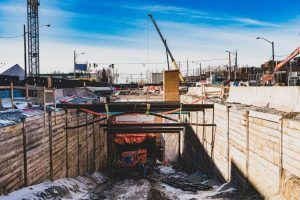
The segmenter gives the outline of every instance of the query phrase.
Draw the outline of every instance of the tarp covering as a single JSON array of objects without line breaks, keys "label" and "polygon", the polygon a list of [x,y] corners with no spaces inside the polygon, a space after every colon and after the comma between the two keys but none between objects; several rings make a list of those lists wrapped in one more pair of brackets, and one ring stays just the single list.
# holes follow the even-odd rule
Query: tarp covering
[{"label": "tarp covering", "polygon": [[143,142],[148,138],[152,138],[155,137],[155,134],[116,134],[115,137],[114,142],[115,142],[121,145],[130,144],[139,144]]}]

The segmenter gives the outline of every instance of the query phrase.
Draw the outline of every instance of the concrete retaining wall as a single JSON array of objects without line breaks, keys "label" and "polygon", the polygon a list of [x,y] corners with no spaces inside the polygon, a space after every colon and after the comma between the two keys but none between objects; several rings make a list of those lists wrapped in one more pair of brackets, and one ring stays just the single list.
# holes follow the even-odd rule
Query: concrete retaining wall
[{"label": "concrete retaining wall", "polygon": [[75,110],[69,110],[66,114],[65,111],[57,112],[56,116],[41,115],[27,118],[24,122],[14,125],[0,128],[0,195],[9,193],[22,187],[39,183],[49,180],[54,180],[66,177],[74,177],[97,171],[106,167],[106,158],[107,154],[106,139],[103,129],[99,127],[99,122],[79,128],[69,129],[65,127],[72,127],[96,120],[96,117],[85,113],[79,113]]},{"label": "concrete retaining wall", "polygon": [[[259,191],[264,196],[268,198],[276,196],[283,187],[282,183],[284,178],[281,172],[286,171],[293,176],[300,178],[300,122],[288,119],[282,119],[282,116],[243,109],[239,109],[235,107],[229,107],[225,105],[215,104],[214,111],[207,111],[203,113],[197,113],[191,114],[190,118],[186,118],[187,121],[202,123],[204,122],[209,123],[213,122],[217,125],[215,129],[208,127],[198,127],[192,126],[194,134],[197,138],[216,168],[216,171],[227,181],[232,181],[240,183],[240,185],[245,186],[249,183]],[[186,97],[185,101],[192,101],[192,97]],[[202,162],[201,165],[207,165],[207,163]]]}]

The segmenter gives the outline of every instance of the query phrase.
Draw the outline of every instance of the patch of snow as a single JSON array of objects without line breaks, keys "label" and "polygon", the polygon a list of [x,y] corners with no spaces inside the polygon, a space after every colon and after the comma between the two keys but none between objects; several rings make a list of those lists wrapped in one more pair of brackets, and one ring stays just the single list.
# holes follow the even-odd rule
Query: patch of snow
[{"label": "patch of snow", "polygon": [[12,125],[16,123],[13,121],[5,120],[1,120],[0,118],[0,127],[5,126]]},{"label": "patch of snow", "polygon": [[158,169],[159,169],[161,174],[166,174],[164,175],[172,174],[176,172],[173,168],[172,166],[162,166],[164,165],[158,167]]},{"label": "patch of snow", "polygon": [[163,191],[167,197],[171,199],[190,200],[190,199],[197,200],[211,199],[215,199],[214,196],[220,194],[229,193],[233,193],[237,190],[236,189],[232,187],[228,187],[228,183],[226,183],[222,185],[215,185],[212,190],[208,191],[198,191],[197,193],[186,191],[184,191],[180,189],[175,188],[163,183],[161,183],[161,187],[163,188]]},{"label": "patch of snow", "polygon": [[59,199],[64,200],[71,199],[80,200],[85,199],[89,199],[89,192],[97,186],[97,184],[104,182],[108,178],[100,173],[95,173],[91,175],[92,178],[85,177],[67,178],[60,179],[53,181],[49,181],[17,190],[17,191],[13,192],[6,196],[0,196],[0,200],[20,200],[27,199],[25,200],[47,199]]}]

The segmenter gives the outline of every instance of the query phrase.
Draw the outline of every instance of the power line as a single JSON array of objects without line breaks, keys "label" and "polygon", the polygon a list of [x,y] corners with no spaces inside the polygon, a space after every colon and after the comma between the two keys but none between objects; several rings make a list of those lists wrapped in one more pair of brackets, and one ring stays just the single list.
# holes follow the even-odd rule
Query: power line
[{"label": "power line", "polygon": [[[143,65],[160,64],[167,64],[167,62],[102,62],[104,63],[100,62],[96,62],[93,64],[102,65],[109,65],[113,63],[113,64],[118,65]],[[205,62],[216,61],[220,61],[227,60],[227,58],[218,58],[214,59],[210,59],[196,60],[190,60],[188,61],[192,63],[195,62]],[[186,62],[186,60],[184,61],[177,61],[177,63],[182,62],[180,63],[185,62]]]}]

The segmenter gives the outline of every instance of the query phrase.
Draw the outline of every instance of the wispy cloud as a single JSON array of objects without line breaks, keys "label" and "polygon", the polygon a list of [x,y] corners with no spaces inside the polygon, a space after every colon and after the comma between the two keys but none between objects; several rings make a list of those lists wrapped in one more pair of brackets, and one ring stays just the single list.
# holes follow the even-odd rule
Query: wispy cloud
[{"label": "wispy cloud", "polygon": [[246,25],[252,25],[266,27],[272,27],[276,28],[283,27],[285,26],[277,24],[264,21],[248,18],[240,17],[239,17],[232,17],[228,19],[228,20],[242,23]]},{"label": "wispy cloud", "polygon": [[183,16],[196,19],[203,19],[211,21],[215,21],[232,22],[240,23],[240,25],[249,26],[273,27],[282,27],[282,25],[255,19],[245,17],[233,16],[216,15],[206,12],[189,8],[172,6],[158,5],[147,5],[127,4],[125,5],[120,5],[120,7],[127,9],[131,9],[133,10],[147,12],[151,13],[154,12],[162,14],[166,14],[174,16]]}]

